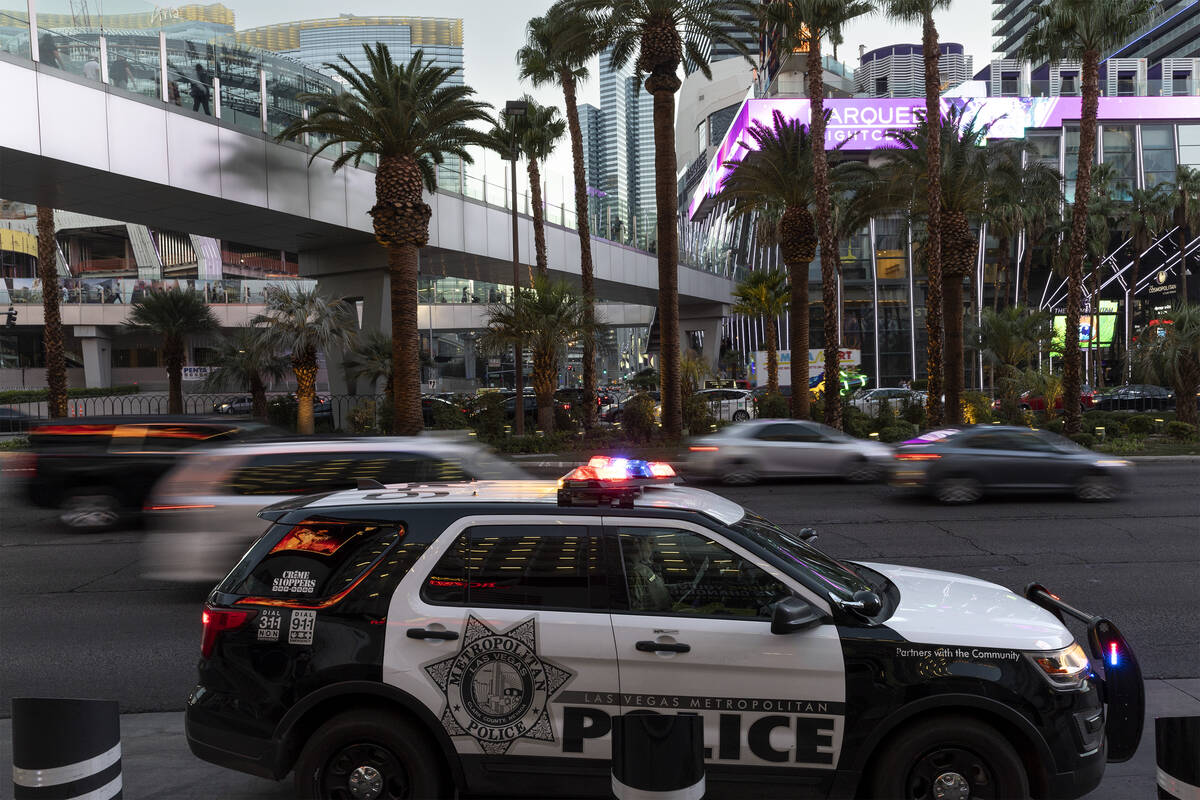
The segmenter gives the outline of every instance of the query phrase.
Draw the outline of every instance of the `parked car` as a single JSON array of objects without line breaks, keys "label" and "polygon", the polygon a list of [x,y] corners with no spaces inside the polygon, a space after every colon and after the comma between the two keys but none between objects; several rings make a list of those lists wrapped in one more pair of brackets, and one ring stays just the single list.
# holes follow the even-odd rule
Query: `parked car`
[{"label": "parked car", "polygon": [[1143,384],[1131,384],[1117,387],[1096,399],[1095,405],[1097,409],[1104,411],[1128,410],[1137,411],[1165,411],[1174,409],[1176,404],[1175,392],[1167,387]]},{"label": "parked car", "polygon": [[625,407],[634,397],[643,396],[647,396],[656,404],[661,402],[661,393],[657,390],[638,392],[625,398],[614,404],[608,406],[601,411],[600,416],[601,421],[615,424],[620,422]]},{"label": "parked car", "polygon": [[164,415],[148,417],[120,416],[60,419],[41,424],[30,430],[33,471],[26,485],[26,494],[33,505],[61,509],[60,520],[68,527],[85,530],[100,530],[139,516],[152,486],[187,453],[197,447],[211,447],[231,442],[276,437],[279,430],[257,422]]},{"label": "parked car", "polygon": [[214,402],[212,409],[214,413],[221,414],[250,414],[252,411],[252,398],[248,396],[244,396]]},{"label": "parked car", "polygon": [[1131,462],[1094,452],[1047,430],[1030,430],[1024,426],[951,427],[927,432],[898,446],[894,458],[891,479],[893,485],[929,495],[946,504],[971,503],[990,493],[1069,492],[1080,499],[1090,501],[1111,500],[1129,488],[1132,470]]},{"label": "parked car", "polygon": [[[584,390],[581,388],[561,388],[556,391],[554,396],[557,401],[568,403],[573,408],[583,402]],[[609,389],[598,388],[596,393],[597,405],[599,407],[610,405],[615,401],[615,396]]]},{"label": "parked car", "polygon": [[38,422],[38,419],[16,409],[5,407],[0,407],[0,433],[17,433],[27,431]]},{"label": "parked car", "polygon": [[195,453],[163,478],[146,503],[149,531],[143,546],[143,573],[148,578],[173,581],[216,581],[226,574],[262,531],[257,512],[263,507],[297,497],[356,488],[365,479],[391,486],[390,496],[400,496],[394,484],[419,485],[478,480],[515,479],[526,477],[520,469],[472,443],[431,434],[414,437],[377,437],[331,440],[284,440],[250,443]]},{"label": "parked car", "polygon": [[857,393],[850,401],[851,405],[869,415],[875,415],[879,413],[882,405],[886,402],[893,411],[898,411],[906,404],[923,405],[928,395],[924,392],[898,387],[882,387]]},{"label": "parked car", "polygon": [[892,458],[892,448],[878,442],[858,439],[819,423],[806,421],[766,419],[733,424],[712,435],[695,440],[688,446],[687,471],[708,478],[714,478],[733,485],[753,483],[765,477],[820,475],[843,477],[852,482],[876,480],[885,474]]},{"label": "parked car", "polygon": [[435,415],[438,409],[452,413],[456,412],[465,417],[468,411],[440,395],[424,395],[421,399],[423,423],[426,428],[431,428],[436,424]]},{"label": "parked car", "polygon": [[[1046,401],[1042,396],[1026,391],[1019,396],[1018,405],[1021,410],[1046,411]],[[1081,389],[1080,402],[1083,410],[1092,409],[1095,403],[1095,390],[1089,384],[1082,384]],[[1054,409],[1059,410],[1063,409],[1063,399],[1061,395],[1055,399]],[[993,404],[996,409],[1000,408],[1000,401],[996,400]]]},{"label": "parked car", "polygon": [[717,420],[739,422],[754,418],[757,414],[753,396],[750,391],[739,389],[707,389],[696,392],[693,396],[703,399],[708,405],[711,413]]}]

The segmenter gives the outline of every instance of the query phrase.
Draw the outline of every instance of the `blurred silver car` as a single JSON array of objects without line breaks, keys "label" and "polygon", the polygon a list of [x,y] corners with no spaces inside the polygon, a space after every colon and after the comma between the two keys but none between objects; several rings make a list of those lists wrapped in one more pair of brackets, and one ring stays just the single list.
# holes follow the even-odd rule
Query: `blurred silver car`
[{"label": "blurred silver car", "polygon": [[256,514],[260,509],[293,497],[356,488],[359,479],[373,479],[383,484],[424,484],[481,479],[519,479],[527,476],[518,468],[471,442],[433,435],[406,438],[359,438],[343,440],[266,441],[197,452],[166,475],[155,487],[145,505],[148,532],[143,544],[143,576],[159,580],[189,582],[216,581],[223,578],[266,527]]},{"label": "blurred silver car", "polygon": [[835,429],[815,422],[779,419],[763,419],[730,425],[714,435],[695,440],[688,447],[687,472],[703,477],[714,478],[731,485],[750,484],[764,477],[787,476],[840,476],[852,482],[864,482],[882,478],[891,462],[892,449],[879,442],[857,439]]},{"label": "blurred silver car", "polygon": [[917,405],[923,405],[927,396],[925,392],[898,387],[883,387],[874,389],[866,390],[856,394],[850,402],[855,407],[867,414],[873,416],[879,413],[883,403],[887,403],[893,412],[900,412],[906,402]]}]

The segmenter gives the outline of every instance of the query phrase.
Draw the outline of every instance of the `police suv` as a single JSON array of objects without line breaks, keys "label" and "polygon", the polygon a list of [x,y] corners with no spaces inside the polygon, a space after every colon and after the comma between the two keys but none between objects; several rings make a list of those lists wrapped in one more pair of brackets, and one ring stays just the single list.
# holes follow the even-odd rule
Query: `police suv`
[{"label": "police suv", "polygon": [[[277,780],[294,771],[297,796],[365,799],[489,795],[511,797],[610,796],[613,719],[629,713],[701,716],[708,797],[1075,798],[1097,786],[1107,761],[1126,760],[1138,746],[1144,710],[1141,675],[1133,653],[1112,622],[1080,612],[1035,584],[1021,597],[1000,586],[965,576],[911,567],[837,561],[812,545],[813,532],[791,533],[717,495],[677,484],[669,465],[599,457],[557,481],[507,481],[385,486],[365,480],[359,490],[295,498],[261,512],[272,524],[206,601],[199,681],[189,698],[185,725],[191,750],[204,760]],[[1080,620],[1090,656],[1063,623],[1066,616]]]}]

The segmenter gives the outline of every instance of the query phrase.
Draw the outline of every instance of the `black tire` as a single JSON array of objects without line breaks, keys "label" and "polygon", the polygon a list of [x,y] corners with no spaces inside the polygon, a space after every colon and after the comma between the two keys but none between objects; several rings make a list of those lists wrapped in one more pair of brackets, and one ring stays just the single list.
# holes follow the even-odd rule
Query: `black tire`
[{"label": "black tire", "polygon": [[759,473],[752,464],[744,460],[737,460],[726,465],[720,476],[722,482],[727,485],[738,486],[750,485],[759,482]]},{"label": "black tire", "polygon": [[732,422],[740,422],[745,421],[750,419],[750,416],[748,412],[744,410],[738,410],[733,413],[732,418]]},{"label": "black tire", "polygon": [[106,531],[116,527],[122,518],[120,502],[111,489],[104,487],[85,487],[72,490],[61,500],[59,519],[62,524],[71,529],[80,532],[97,532]]},{"label": "black tire", "polygon": [[983,497],[983,486],[977,479],[961,475],[953,475],[941,479],[935,484],[934,491],[935,498],[942,504],[951,505],[962,505],[976,502]]},{"label": "black tire", "polygon": [[850,459],[843,470],[842,476],[848,483],[866,483],[878,481],[882,474],[882,468],[863,457],[859,456]]},{"label": "black tire", "polygon": [[434,749],[428,732],[397,715],[382,711],[362,709],[346,712],[329,720],[308,739],[295,765],[294,788],[298,800],[351,800],[350,780],[355,777],[359,781],[378,782],[378,800],[436,800],[450,795],[449,785],[445,777],[440,756]]},{"label": "black tire", "polygon": [[[882,800],[934,800],[934,784],[942,779],[943,796],[962,796],[977,800],[1024,800],[1030,797],[1029,783],[1023,762],[1011,743],[996,729],[973,718],[956,715],[945,715],[922,721],[889,738],[892,742],[877,755],[871,776],[867,797]],[[967,794],[959,793],[965,787]]]},{"label": "black tire", "polygon": [[1101,474],[1089,474],[1080,479],[1075,488],[1074,493],[1077,499],[1086,502],[1108,502],[1116,499],[1120,493],[1120,487],[1117,481],[1109,475]]}]

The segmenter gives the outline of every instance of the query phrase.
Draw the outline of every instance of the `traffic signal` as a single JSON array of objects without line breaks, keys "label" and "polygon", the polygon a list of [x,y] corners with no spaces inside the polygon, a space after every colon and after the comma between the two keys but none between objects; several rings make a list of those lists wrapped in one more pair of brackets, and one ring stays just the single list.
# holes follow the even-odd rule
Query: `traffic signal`
[{"label": "traffic signal", "polygon": [[6,327],[16,327],[17,313],[11,305],[10,306],[6,313]]}]

